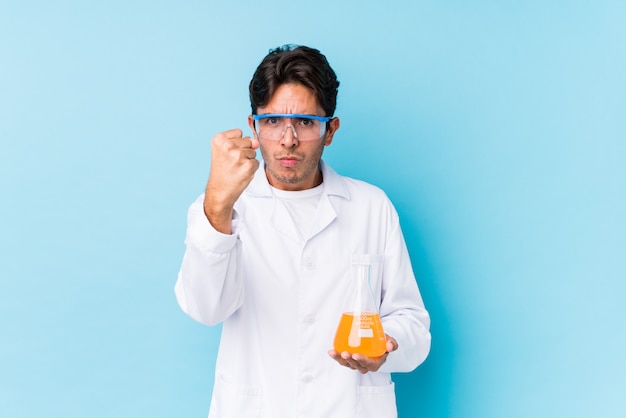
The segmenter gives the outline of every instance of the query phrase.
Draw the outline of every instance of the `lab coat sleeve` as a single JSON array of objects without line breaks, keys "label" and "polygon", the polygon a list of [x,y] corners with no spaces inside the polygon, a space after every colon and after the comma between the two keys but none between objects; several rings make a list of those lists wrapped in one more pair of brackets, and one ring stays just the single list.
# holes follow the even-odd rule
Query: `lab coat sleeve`
[{"label": "lab coat sleeve", "polygon": [[390,354],[380,370],[382,372],[411,372],[425,360],[430,350],[431,343],[430,324],[430,317],[425,307],[415,279],[406,245],[398,221],[391,230],[385,251],[383,274],[383,292],[380,313],[385,333],[394,338],[398,343],[398,349]]},{"label": "lab coat sleeve", "polygon": [[208,325],[216,325],[227,318],[240,307],[243,299],[243,289],[240,270],[238,266],[241,255],[241,243],[238,238],[237,219],[233,224],[233,233],[229,235],[220,233],[213,228],[204,214],[203,205],[204,196],[200,196],[190,207],[188,213],[188,223],[185,242],[186,248],[181,266],[175,286],[175,294],[179,305],[184,312],[196,321]]}]

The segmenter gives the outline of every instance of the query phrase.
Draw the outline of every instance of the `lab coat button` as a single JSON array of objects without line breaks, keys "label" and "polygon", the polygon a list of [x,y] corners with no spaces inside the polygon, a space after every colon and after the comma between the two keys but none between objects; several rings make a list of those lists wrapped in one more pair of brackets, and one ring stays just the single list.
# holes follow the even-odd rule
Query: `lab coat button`
[{"label": "lab coat button", "polygon": [[305,383],[309,383],[312,382],[313,378],[313,376],[309,374],[307,374],[302,377],[302,381]]},{"label": "lab coat button", "polygon": [[310,325],[314,323],[315,321],[315,316],[311,314],[312,315],[306,315],[303,320],[305,324]]},{"label": "lab coat button", "polygon": [[312,259],[307,259],[305,265],[306,268],[310,270],[315,269],[315,264]]}]

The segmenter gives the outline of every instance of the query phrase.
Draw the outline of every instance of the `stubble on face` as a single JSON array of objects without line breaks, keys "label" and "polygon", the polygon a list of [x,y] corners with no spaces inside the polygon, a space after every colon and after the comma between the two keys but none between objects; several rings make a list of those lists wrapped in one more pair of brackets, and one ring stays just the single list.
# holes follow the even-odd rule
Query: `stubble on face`
[{"label": "stubble on face", "polygon": [[[321,138],[317,148],[311,149],[309,153],[303,153],[295,149],[282,150],[271,155],[269,151],[264,147],[261,141],[260,146],[261,153],[266,164],[266,171],[272,185],[279,186],[275,182],[285,185],[287,189],[299,190],[303,188],[293,186],[303,185],[309,178],[316,178],[315,182],[309,187],[315,187],[321,184],[322,178],[319,163],[321,159],[325,145],[325,139]],[[294,157],[301,161],[298,165],[298,169],[290,169],[280,166],[278,162],[281,158]],[[316,170],[319,174],[317,176],[313,175]]]}]

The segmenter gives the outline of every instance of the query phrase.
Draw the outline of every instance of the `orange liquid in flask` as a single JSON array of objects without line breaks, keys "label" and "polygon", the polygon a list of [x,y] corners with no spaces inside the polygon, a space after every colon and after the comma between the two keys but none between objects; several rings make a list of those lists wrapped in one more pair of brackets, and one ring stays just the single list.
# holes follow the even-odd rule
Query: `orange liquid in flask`
[{"label": "orange liquid in flask", "polygon": [[386,337],[383,330],[379,314],[368,312],[363,312],[357,317],[352,313],[347,312],[342,314],[335,337],[334,344],[334,349],[339,353],[346,351],[352,354],[357,353],[370,357],[378,357],[382,355],[386,352]]}]

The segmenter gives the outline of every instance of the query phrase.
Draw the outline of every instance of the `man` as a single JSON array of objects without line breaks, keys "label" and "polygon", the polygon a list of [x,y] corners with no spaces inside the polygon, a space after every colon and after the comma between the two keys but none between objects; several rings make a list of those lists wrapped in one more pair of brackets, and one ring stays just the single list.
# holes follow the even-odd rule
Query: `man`
[{"label": "man", "polygon": [[[324,148],[331,144],[341,122],[334,115],[339,82],[324,56],[317,50],[302,46],[285,46],[271,51],[259,65],[250,84],[252,114],[247,119],[254,136],[245,138],[239,128],[224,132],[213,137],[211,168],[205,192],[189,208],[185,255],[175,288],[178,304],[191,318],[208,325],[223,324],[209,418],[246,417],[290,418],[299,417],[368,417],[385,418],[397,416],[391,372],[410,372],[425,360],[430,348],[429,317],[419,293],[395,209],[381,189],[360,181],[337,175],[321,158]],[[350,284],[351,262],[366,259],[371,269],[371,286],[387,338],[385,354],[374,358],[332,350],[334,336],[342,311],[342,304]],[[254,158],[259,148],[264,164]]]}]

